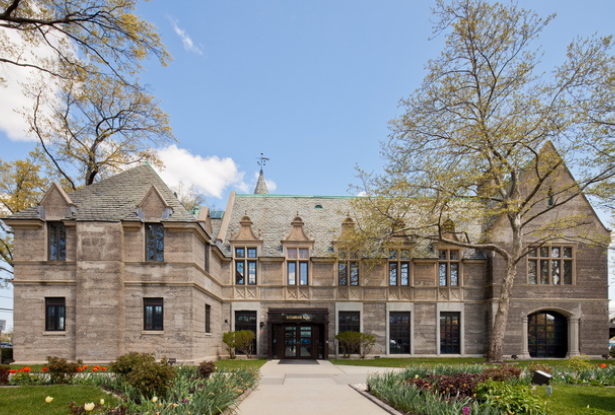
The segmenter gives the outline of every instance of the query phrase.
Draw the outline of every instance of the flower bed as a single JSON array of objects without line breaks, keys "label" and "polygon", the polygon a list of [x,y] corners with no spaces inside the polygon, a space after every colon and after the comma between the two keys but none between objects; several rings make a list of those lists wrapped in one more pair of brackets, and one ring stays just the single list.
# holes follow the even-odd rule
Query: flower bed
[{"label": "flower bed", "polygon": [[[615,365],[593,364],[585,357],[571,359],[565,366],[551,367],[543,365],[530,366],[524,369],[514,365],[489,366],[481,365],[425,365],[409,367],[401,372],[370,376],[368,380],[368,390],[374,396],[397,409],[413,415],[427,415],[436,414],[445,415],[512,414],[546,414],[548,405],[543,392],[540,397],[531,385],[532,374],[536,370],[549,371],[552,376],[551,383],[555,385],[560,384],[598,386],[615,386]],[[584,408],[585,413],[601,413],[592,409]]]},{"label": "flower bed", "polygon": [[[156,362],[151,355],[132,354],[120,365],[115,363],[108,367],[99,365],[92,366],[51,359],[55,365],[44,366],[41,373],[33,374],[29,367],[12,370],[10,384],[23,386],[65,383],[72,385],[96,386],[112,393],[122,401],[118,404],[117,399],[111,400],[102,399],[90,402],[72,402],[65,412],[74,415],[86,414],[123,415],[149,414],[168,415],[184,415],[193,414],[212,415],[219,414],[229,408],[234,410],[242,394],[254,386],[258,378],[258,370],[241,369],[212,373],[215,369],[215,365],[209,361],[199,367],[172,367],[166,361]],[[51,405],[54,401],[54,396],[47,395],[44,402]]]}]

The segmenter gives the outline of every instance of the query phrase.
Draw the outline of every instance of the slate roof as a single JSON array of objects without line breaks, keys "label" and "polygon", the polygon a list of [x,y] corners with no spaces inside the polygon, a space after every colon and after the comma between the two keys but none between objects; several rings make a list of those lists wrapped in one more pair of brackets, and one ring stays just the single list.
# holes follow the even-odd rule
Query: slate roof
[{"label": "slate roof", "polygon": [[[122,221],[139,221],[137,214],[137,208],[153,184],[156,187],[167,203],[174,210],[166,221],[175,222],[195,222],[196,218],[182,206],[177,198],[149,164],[145,164],[130,169],[116,175],[67,194],[76,207],[75,213],[65,218],[66,220],[115,222]],[[39,208],[35,207],[11,215],[8,219],[40,219]]]},{"label": "slate roof", "polygon": [[352,211],[350,204],[352,197],[304,196],[265,195],[258,194],[252,195],[243,195],[239,194],[235,196],[234,203],[226,210],[225,215],[231,215],[228,229],[225,235],[218,235],[223,242],[222,250],[225,254],[231,256],[230,239],[236,235],[240,228],[239,222],[243,216],[247,215],[253,223],[252,228],[259,239],[263,240],[263,247],[261,255],[267,257],[284,256],[281,241],[288,237],[292,228],[291,222],[298,216],[305,222],[304,230],[309,239],[314,241],[313,257],[325,257],[332,254],[332,242],[338,238],[341,233],[342,223]]}]

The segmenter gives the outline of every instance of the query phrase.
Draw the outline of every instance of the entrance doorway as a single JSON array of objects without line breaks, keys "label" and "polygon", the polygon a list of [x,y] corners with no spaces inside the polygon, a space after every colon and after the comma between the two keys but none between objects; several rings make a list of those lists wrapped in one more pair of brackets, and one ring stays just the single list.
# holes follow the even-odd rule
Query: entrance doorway
[{"label": "entrance doorway", "polygon": [[326,335],[328,319],[328,310],[324,309],[270,309],[268,323],[270,336],[269,345],[269,357],[273,359],[324,359],[328,358]]},{"label": "entrance doorway", "polygon": [[287,324],[283,325],[276,325],[275,329],[277,338],[274,343],[277,347],[276,353],[280,359],[318,359],[320,354],[318,350],[321,343],[320,338],[320,329],[319,325],[311,324]]}]

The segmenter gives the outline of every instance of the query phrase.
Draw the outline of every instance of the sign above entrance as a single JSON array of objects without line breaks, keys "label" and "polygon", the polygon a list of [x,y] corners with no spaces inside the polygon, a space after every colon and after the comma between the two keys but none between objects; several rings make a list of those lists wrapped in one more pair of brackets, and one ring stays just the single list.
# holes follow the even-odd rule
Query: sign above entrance
[{"label": "sign above entrance", "polygon": [[281,320],[284,322],[303,322],[324,323],[326,320],[326,315],[322,314],[306,313],[281,313]]},{"label": "sign above entrance", "polygon": [[269,309],[268,316],[268,322],[273,324],[288,323],[294,323],[299,324],[306,323],[323,324],[328,323],[328,310],[319,308],[293,309],[288,308],[286,309]]}]

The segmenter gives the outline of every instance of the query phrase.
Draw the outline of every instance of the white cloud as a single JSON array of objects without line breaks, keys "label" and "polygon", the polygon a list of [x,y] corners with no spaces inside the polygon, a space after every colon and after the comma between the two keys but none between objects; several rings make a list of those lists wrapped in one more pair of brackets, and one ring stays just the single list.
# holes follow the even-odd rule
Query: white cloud
[{"label": "white cloud", "polygon": [[161,178],[170,186],[176,186],[182,183],[185,185],[194,185],[197,191],[201,193],[205,196],[209,196],[221,199],[226,188],[232,186],[240,189],[247,186],[243,181],[244,173],[239,171],[234,161],[230,158],[220,158],[216,156],[206,157],[202,157],[198,155],[194,155],[184,149],[179,148],[175,145],[172,145],[158,152],[159,156],[165,166],[165,170],[160,173]]},{"label": "white cloud", "polygon": [[[0,120],[0,131],[4,131],[11,140],[20,141],[32,141],[37,139],[28,132],[29,126],[23,114],[24,111],[31,112],[34,102],[25,92],[25,88],[32,89],[40,85],[44,86],[48,101],[52,98],[57,90],[57,86],[52,76],[40,70],[18,66],[8,63],[0,63]],[[53,49],[44,44],[35,46],[31,43],[23,41],[18,31],[4,28],[0,28],[0,45],[2,57],[23,63],[46,66],[54,56]],[[75,53],[75,51],[66,50],[67,44],[63,44],[64,53]],[[51,112],[51,106],[43,106],[43,112]],[[57,40],[54,34],[50,34],[51,41]]]},{"label": "white cloud", "polygon": [[179,36],[182,41],[185,50],[190,52],[194,52],[200,55],[203,55],[201,48],[195,45],[191,37],[187,33],[186,31],[178,26],[178,21],[169,16],[167,16],[173,26],[175,33]]}]

